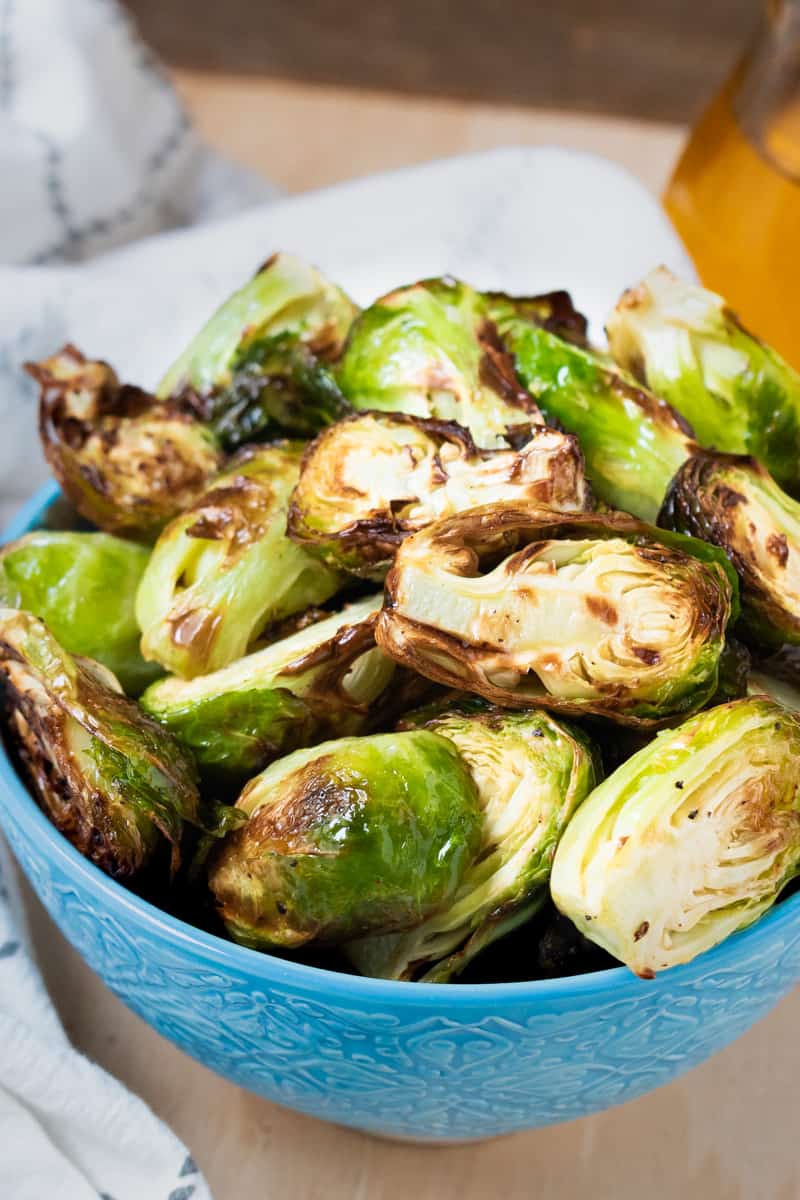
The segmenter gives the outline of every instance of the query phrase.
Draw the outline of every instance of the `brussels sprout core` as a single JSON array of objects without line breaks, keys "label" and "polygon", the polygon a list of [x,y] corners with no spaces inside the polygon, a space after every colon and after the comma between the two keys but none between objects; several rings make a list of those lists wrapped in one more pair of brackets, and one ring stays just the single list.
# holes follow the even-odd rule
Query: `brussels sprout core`
[{"label": "brussels sprout core", "polygon": [[452,902],[407,933],[365,939],[348,947],[348,955],[364,974],[444,983],[465,968],[479,951],[530,918],[547,899],[549,872],[555,848],[568,820],[597,781],[591,748],[581,735],[538,711],[509,712],[468,700],[447,707],[425,721],[425,727],[451,740],[469,767],[483,808],[482,851],[467,871]]},{"label": "brussels sprout core", "polygon": [[39,363],[28,363],[25,368],[40,383],[40,431],[44,453],[63,490],[81,514],[104,530],[146,540],[154,538],[167,521],[196,498],[221,462],[215,439],[189,414],[174,405],[158,403],[154,397],[136,387],[120,384],[112,368],[103,362],[87,360],[74,346],[68,345],[54,356]]},{"label": "brussels sprout core", "polygon": [[225,841],[211,864],[210,885],[229,933],[240,943],[258,948],[296,948],[310,941],[329,944],[347,941],[376,931],[387,932],[411,928],[451,900],[480,844],[481,811],[470,773],[451,742],[429,731],[420,731],[344,739],[301,750],[271,765],[245,788],[237,804],[250,819]]},{"label": "brussels sprout core", "polygon": [[38,800],[54,824],[82,852],[106,872],[122,880],[138,875],[148,864],[163,840],[171,845],[172,870],[178,867],[183,822],[198,819],[198,796],[193,763],[171,736],[122,694],[115,677],[98,663],[66,654],[41,621],[22,611],[0,608],[0,682],[8,732]]},{"label": "brussels sprout core", "polygon": [[577,713],[590,712],[624,721],[663,719],[701,706],[713,694],[736,582],[722,552],[691,539],[663,533],[622,514],[554,516],[549,510],[505,504],[473,510],[430,527],[404,541],[386,581],[386,602],[375,633],[379,644],[393,657],[441,683],[474,691],[499,704],[514,706],[540,705]]},{"label": "brussels sprout core", "polygon": [[665,731],[615,771],[584,802],[567,829],[555,856],[550,889],[557,905],[583,933],[643,977],[690,960],[764,914],[800,867],[800,723],[783,708],[764,698],[753,697],[704,711],[677,728]]},{"label": "brussels sprout core", "polygon": [[284,443],[243,451],[200,500],[165,529],[154,550],[139,588],[136,606],[144,656],[187,678],[219,669],[255,648],[265,626],[327,599],[339,588],[341,577],[289,540],[284,530],[289,497],[297,481],[302,446]]},{"label": "brussels sprout core", "polygon": [[585,511],[590,505],[577,439],[542,427],[534,427],[521,449],[477,450],[468,431],[458,425],[397,414],[365,413],[343,420],[322,433],[305,454],[299,483],[293,494],[288,526],[291,537],[331,562],[365,574],[386,566],[403,538],[438,519],[481,505],[509,499],[531,500],[559,511]]},{"label": "brussels sprout core", "polygon": [[682,413],[691,424],[701,445],[718,450],[755,455],[783,486],[796,493],[800,487],[800,375],[774,351],[745,330],[720,296],[675,278],[665,267],[651,272],[639,286],[626,292],[609,318],[606,328],[614,357],[645,380],[649,386]]},{"label": "brussels sprout core", "polygon": [[543,423],[536,403],[517,378],[512,361],[498,340],[496,327],[488,315],[485,299],[464,283],[448,278],[428,280],[391,292],[362,313],[353,325],[339,370],[339,382],[348,401],[357,409],[400,411],[416,416],[454,422],[468,428],[477,446],[494,449],[508,445],[518,426]]},{"label": "brussels sprout core", "polygon": [[784,644],[800,645],[800,504],[788,497],[760,464],[751,458],[699,452],[690,458],[675,478],[659,518],[661,524],[707,540],[725,549],[739,576],[741,584],[742,610],[741,629],[750,641],[773,650]]}]

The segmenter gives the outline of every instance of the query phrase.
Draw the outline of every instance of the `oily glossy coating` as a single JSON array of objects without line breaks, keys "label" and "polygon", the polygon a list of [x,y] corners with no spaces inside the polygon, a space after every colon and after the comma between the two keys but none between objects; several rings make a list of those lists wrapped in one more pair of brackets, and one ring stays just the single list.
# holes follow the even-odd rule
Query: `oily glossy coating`
[{"label": "oily glossy coating", "polygon": [[211,867],[210,885],[229,933],[240,943],[257,947],[298,947],[306,943],[335,944],[372,933],[410,929],[450,900],[480,846],[481,813],[475,786],[453,743],[431,732],[420,730],[327,742],[275,762],[247,785],[236,804],[249,818],[220,848]]}]

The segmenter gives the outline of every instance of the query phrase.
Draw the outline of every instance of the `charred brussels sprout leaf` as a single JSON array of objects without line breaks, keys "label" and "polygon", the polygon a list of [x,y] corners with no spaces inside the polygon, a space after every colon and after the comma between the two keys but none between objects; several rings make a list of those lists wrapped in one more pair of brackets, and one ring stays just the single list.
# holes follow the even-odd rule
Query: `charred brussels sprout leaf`
[{"label": "charred brussels sprout leaf", "polygon": [[167,522],[196,498],[221,463],[216,439],[193,416],[174,404],[163,404],[137,387],[120,384],[112,368],[103,362],[87,360],[75,347],[69,345],[42,363],[26,363],[26,369],[41,385],[39,424],[44,454],[63,490],[81,514],[102,529],[142,540],[152,540]]},{"label": "charred brussels sprout leaf", "polygon": [[679,280],[663,267],[651,273],[639,286],[625,293],[608,321],[607,329],[613,356],[647,381],[649,387],[664,397],[692,424],[700,445],[718,450],[753,455],[761,461],[781,484],[795,493],[800,489],[800,375],[773,350],[748,333],[719,296]]},{"label": "charred brussels sprout leaf", "polygon": [[570,343],[582,347],[588,346],[586,317],[574,308],[570,294],[564,289],[530,297],[511,296],[501,292],[484,293],[490,315],[498,324],[515,318],[543,329]]},{"label": "charred brussels sprout leaf", "polygon": [[339,588],[341,577],[289,540],[285,532],[288,501],[298,478],[302,446],[286,443],[245,450],[214,480],[209,491],[164,530],[153,551],[138,591],[136,607],[145,657],[186,678],[220,669],[254,649],[263,630],[271,623],[329,598]]},{"label": "charred brussels sprout leaf", "polygon": [[740,578],[742,606],[741,631],[748,641],[772,650],[784,644],[800,645],[800,505],[785,494],[768,473],[752,458],[699,452],[687,461],[673,482],[660,517],[660,524],[708,540],[726,551]]},{"label": "charred brussels sprout leaf", "polygon": [[519,449],[477,450],[469,432],[461,426],[401,414],[363,413],[343,420],[321,434],[305,454],[299,483],[293,494],[288,525],[290,536],[327,561],[365,575],[386,568],[403,538],[436,520],[476,506],[510,499],[531,500],[559,511],[585,511],[590,505],[580,450],[575,438],[541,427],[532,427],[529,438]]},{"label": "charred brussels sprout leaf", "polygon": [[400,662],[447,686],[462,687],[508,707],[538,706],[632,722],[663,720],[701,707],[715,692],[725,631],[735,598],[736,577],[722,551],[698,541],[654,529],[624,514],[555,516],[551,511],[507,503],[474,510],[429,527],[403,542],[387,578],[385,606],[376,629],[377,643]]},{"label": "charred brussels sprout leaf", "polygon": [[310,436],[348,409],[330,367],[342,352],[344,338],[358,310],[343,292],[312,267],[292,255],[281,253],[270,258],[255,276],[222,305],[163,378],[158,390],[160,398],[177,397],[202,415],[228,450],[269,434],[282,433],[300,437]]},{"label": "charred brussels sprout leaf", "polygon": [[245,657],[219,671],[187,681],[173,676],[152,685],[141,699],[142,706],[192,751],[203,773],[241,780],[259,771],[278,756],[322,738],[360,733],[373,722],[387,702],[386,690],[397,686],[399,670],[374,644],[374,626],[382,598],[370,597]]},{"label": "charred brussels sprout leaf", "polygon": [[566,342],[547,329],[523,319],[512,300],[495,300],[492,310],[505,345],[512,353],[520,378],[535,397],[546,419],[577,435],[585,458],[587,475],[598,498],[609,505],[645,520],[655,520],[671,479],[695,447],[688,426],[670,406],[598,354]]},{"label": "charred brussels sprout leaf", "polygon": [[178,867],[184,821],[198,821],[198,795],[193,762],[175,740],[121,692],[114,676],[98,663],[66,654],[40,620],[25,612],[2,608],[0,615],[0,686],[7,733],[18,754],[38,802],[54,824],[78,850],[115,878],[128,879],[141,873],[165,841],[171,848],[172,870]]},{"label": "charred brussels sprout leaf", "polygon": [[690,960],[763,915],[800,867],[800,724],[786,710],[764,698],[756,697],[705,710],[676,729],[665,731],[610,776],[584,802],[567,829],[556,853],[551,881],[553,899],[583,933],[643,977]]},{"label": "charred brussels sprout leaf", "polygon": [[0,549],[0,606],[25,609],[43,620],[66,652],[98,660],[114,673],[127,693],[136,695],[160,673],[157,665],[145,663],[139,651],[139,631],[134,612],[136,590],[148,559],[148,551],[138,544],[101,533],[56,532],[40,531],[26,535]]},{"label": "charred brussels sprout leaf", "polygon": [[248,784],[236,805],[249,816],[248,823],[223,842],[212,863],[209,882],[227,929],[236,941],[257,948],[297,948],[311,941],[333,945],[371,933],[399,931],[415,926],[452,899],[462,877],[480,847],[481,813],[475,786],[453,743],[430,731],[419,731],[337,740],[299,751],[276,762]]},{"label": "charred brussels sprout leaf", "polygon": [[449,278],[428,280],[391,292],[363,312],[353,325],[337,376],[345,396],[354,408],[405,412],[414,416],[455,422],[468,428],[476,444],[483,448],[499,448],[514,440],[516,427],[542,422],[538,408],[517,377],[511,359],[503,349],[483,297],[465,284]]},{"label": "charred brussels sprout leaf", "polygon": [[452,901],[409,932],[365,939],[350,946],[348,955],[364,974],[403,979],[419,978],[428,982],[446,982],[461,972],[481,950],[531,918],[548,898],[548,880],[556,844],[573,813],[597,782],[593,753],[582,735],[539,711],[509,712],[469,700],[450,706],[426,720],[425,727],[453,742],[472,773],[483,811],[482,848],[474,863],[468,868]]}]

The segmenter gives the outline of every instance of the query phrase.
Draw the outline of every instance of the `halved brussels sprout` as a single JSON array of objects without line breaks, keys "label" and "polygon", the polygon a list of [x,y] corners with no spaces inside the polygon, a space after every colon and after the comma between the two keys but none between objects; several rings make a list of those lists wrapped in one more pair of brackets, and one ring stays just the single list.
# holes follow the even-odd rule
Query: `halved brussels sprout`
[{"label": "halved brussels sprout", "polygon": [[257,948],[297,948],[311,941],[333,945],[372,933],[400,931],[415,926],[452,899],[467,868],[481,846],[481,810],[472,777],[452,742],[426,729],[408,732],[341,739],[298,751],[274,763],[248,784],[236,804],[250,819],[223,842],[211,864],[209,882],[227,930],[236,941]]},{"label": "halved brussels sprout", "polygon": [[583,933],[643,977],[690,960],[763,915],[800,868],[800,723],[783,708],[764,698],[753,697],[706,710],[675,729],[666,730],[608,777],[586,800],[568,826],[556,852],[550,885],[555,903]]},{"label": "halved brussels sprout", "polygon": [[663,720],[702,706],[715,692],[726,626],[735,601],[736,577],[722,552],[699,541],[660,531],[623,514],[558,516],[547,510],[506,503],[472,510],[418,532],[402,544],[386,581],[386,601],[376,629],[377,643],[400,662],[443,684],[468,689],[504,706],[543,706],[577,714],[592,713],[624,722]]},{"label": "halved brussels sprout", "polygon": [[397,688],[399,671],[395,663],[375,647],[374,627],[381,604],[380,596],[359,601],[214,673],[189,680],[171,676],[152,685],[140,700],[143,707],[192,751],[203,773],[239,778],[251,776],[280,755],[323,738],[359,733],[377,718],[387,703],[387,690]]},{"label": "halved brussels sprout", "polygon": [[367,938],[350,945],[347,954],[364,975],[445,983],[461,972],[480,951],[529,919],[547,899],[550,868],[560,836],[579,804],[598,782],[592,749],[583,735],[542,712],[502,710],[468,699],[420,714],[425,727],[453,742],[472,773],[483,811],[482,851],[468,868],[451,903],[408,932]]},{"label": "halved brussels sprout", "polygon": [[562,340],[553,333],[524,318],[509,298],[495,299],[492,308],[502,339],[513,356],[518,374],[541,407],[546,419],[577,435],[586,461],[586,471],[596,496],[604,503],[654,522],[671,479],[696,447],[687,424],[668,404],[640,386],[601,355]]},{"label": "halved brussels sprout", "polygon": [[279,253],[267,260],[262,269],[219,308],[166,374],[158,388],[160,398],[176,397],[195,408],[229,450],[270,433],[309,437],[347,410],[329,365],[339,357],[349,328],[358,310],[344,292],[311,266],[291,254]]},{"label": "halved brussels sprout", "polygon": [[173,404],[164,404],[135,386],[121,385],[113,369],[105,362],[88,360],[73,346],[67,345],[55,355],[38,363],[26,363],[26,369],[40,384],[39,428],[44,454],[65,493],[82,515],[105,531],[151,541],[168,521],[196,498],[222,461],[216,440],[192,415]]},{"label": "halved brussels sprout", "polygon": [[178,867],[184,822],[198,821],[198,796],[194,763],[176,741],[122,692],[113,674],[96,661],[72,656],[63,650],[43,623],[27,612],[0,608],[0,690],[7,734],[15,747],[37,800],[53,823],[79,851],[116,879],[128,879],[140,874],[166,843],[171,849],[172,871]]},{"label": "halved brussels sprout", "polygon": [[116,675],[127,694],[136,695],[161,672],[157,665],[145,663],[139,651],[139,632],[134,610],[136,590],[148,560],[146,547],[102,533],[36,531],[0,548],[0,606],[27,610],[44,621],[66,652],[98,660]]},{"label": "halved brussels sprout", "polygon": [[293,543],[285,534],[288,501],[299,475],[302,445],[282,443],[242,451],[199,500],[166,527],[155,547],[139,587],[135,610],[142,633],[143,656],[186,678],[220,669],[254,649],[268,624],[326,600],[338,590],[342,577]]},{"label": "halved brussels sprout", "polygon": [[469,429],[476,444],[483,448],[502,448],[515,440],[517,427],[544,423],[534,400],[520,383],[510,358],[500,343],[484,298],[464,283],[448,278],[423,281],[391,292],[362,312],[352,327],[338,373],[339,383],[347,400],[357,409],[400,411],[419,417],[455,422]]},{"label": "halved brussels sprout", "polygon": [[748,640],[771,650],[786,643],[800,646],[800,504],[785,494],[768,473],[754,458],[698,452],[689,459],[674,478],[658,523],[714,543],[726,551],[740,578],[742,607],[741,630]]},{"label": "halved brussels sprout", "polygon": [[300,479],[290,505],[288,532],[293,539],[331,563],[361,574],[378,573],[388,565],[403,538],[433,521],[470,508],[507,499],[531,500],[559,511],[584,511],[591,506],[577,439],[543,427],[531,427],[529,439],[519,449],[478,450],[466,428],[450,423],[412,417],[406,414],[363,413],[347,418],[321,433],[305,454]]},{"label": "halved brussels sprout", "polygon": [[701,445],[718,450],[755,455],[782,485],[796,493],[800,488],[800,375],[779,354],[746,331],[720,296],[680,280],[663,267],[650,273],[641,284],[625,293],[608,320],[607,331],[612,351],[616,359],[642,378],[690,421]]}]

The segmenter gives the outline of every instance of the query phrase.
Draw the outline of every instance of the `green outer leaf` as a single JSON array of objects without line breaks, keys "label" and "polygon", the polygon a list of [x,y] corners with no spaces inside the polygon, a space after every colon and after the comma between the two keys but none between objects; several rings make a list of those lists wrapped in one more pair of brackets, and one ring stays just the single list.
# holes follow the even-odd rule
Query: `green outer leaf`
[{"label": "green outer leaf", "polygon": [[354,321],[338,371],[339,383],[347,400],[356,409],[384,410],[456,422],[468,428],[479,447],[496,448],[507,444],[508,428],[541,420],[536,404],[516,378],[510,362],[502,362],[499,375],[493,324],[488,320],[485,300],[467,284],[447,278],[428,280],[398,289],[377,301]]},{"label": "green outer leaf", "polygon": [[307,942],[336,943],[374,931],[407,929],[450,900],[480,844],[480,807],[471,777],[452,743],[434,733],[421,731],[343,739],[297,752],[271,765],[246,788],[237,804],[251,817],[245,827],[227,839],[213,862],[209,882],[233,939],[254,947],[297,947]]},{"label": "green outer leaf", "polygon": [[66,651],[98,660],[116,675],[127,694],[136,695],[162,672],[158,665],[144,662],[139,649],[140,635],[134,612],[135,594],[149,557],[147,548],[104,533],[55,532],[36,531],[0,549],[0,605],[24,609],[43,620]]},{"label": "green outer leaf", "polygon": [[556,335],[508,314],[497,322],[502,338],[513,355],[520,378],[537,401],[547,420],[578,436],[586,463],[587,475],[598,498],[609,506],[628,512],[644,520],[655,521],[670,481],[695,446],[689,433],[666,403],[644,390],[603,357],[559,339]]}]

